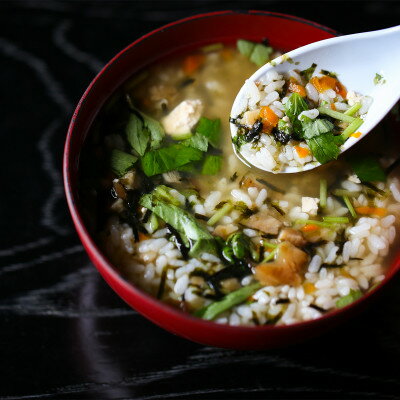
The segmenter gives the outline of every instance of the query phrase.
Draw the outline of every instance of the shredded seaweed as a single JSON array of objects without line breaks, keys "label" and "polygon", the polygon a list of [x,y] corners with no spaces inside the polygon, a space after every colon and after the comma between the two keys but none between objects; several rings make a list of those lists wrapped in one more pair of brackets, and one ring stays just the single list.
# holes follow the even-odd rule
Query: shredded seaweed
[{"label": "shredded seaweed", "polygon": [[284,190],[279,188],[263,179],[259,178],[255,179],[260,183],[264,185],[274,191],[279,193],[283,194],[287,193]]},{"label": "shredded seaweed", "polygon": [[378,188],[373,184],[369,182],[361,182],[361,186],[362,185],[381,195],[381,196],[385,196],[386,195],[385,191],[382,190]]},{"label": "shredded seaweed", "polygon": [[276,203],[272,202],[270,203],[273,208],[281,215],[284,216],[286,214]]},{"label": "shredded seaweed", "polygon": [[195,81],[195,79],[193,78],[187,78],[183,80],[178,84],[178,88],[183,88],[188,86],[194,83]]},{"label": "shredded seaweed", "polygon": [[189,257],[189,248],[185,246],[185,245],[178,231],[170,225],[166,223],[166,227],[168,232],[174,239],[176,245],[178,249],[181,253],[184,260],[187,260]]},{"label": "shredded seaweed", "polygon": [[230,181],[233,182],[238,178],[238,176],[237,172],[233,172],[235,173],[230,177]]},{"label": "shredded seaweed", "polygon": [[322,313],[324,313],[328,310],[323,309],[323,308],[318,306],[314,304],[311,304],[308,306]]},{"label": "shredded seaweed", "polygon": [[157,293],[157,299],[161,300],[163,296],[165,289],[166,278],[169,267],[164,267],[162,271],[159,287]]},{"label": "shredded seaweed", "polygon": [[209,219],[207,216],[197,213],[194,214],[195,218],[206,221],[210,220]]},{"label": "shredded seaweed", "polygon": [[276,302],[276,304],[287,304],[291,301],[290,300],[286,298],[287,299],[278,299]]},{"label": "shredded seaweed", "polygon": [[395,169],[400,165],[400,158],[397,159],[390,165],[386,168],[385,173],[387,175],[388,175]]}]

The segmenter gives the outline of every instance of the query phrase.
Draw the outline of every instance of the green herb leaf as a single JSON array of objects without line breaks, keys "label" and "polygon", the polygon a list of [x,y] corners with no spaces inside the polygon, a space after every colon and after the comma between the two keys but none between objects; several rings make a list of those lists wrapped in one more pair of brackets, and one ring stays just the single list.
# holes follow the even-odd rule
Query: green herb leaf
[{"label": "green herb leaf", "polygon": [[203,135],[196,132],[196,133],[189,138],[179,143],[183,144],[182,145],[190,147],[195,148],[204,152],[206,152],[208,148],[208,142],[207,138]]},{"label": "green herb leaf", "polygon": [[137,157],[119,150],[115,149],[111,152],[110,162],[111,168],[114,173],[118,176],[122,176],[131,169],[137,160]]},{"label": "green herb leaf", "polygon": [[326,163],[338,157],[340,153],[340,149],[335,142],[334,136],[331,132],[323,134],[310,138],[312,139],[307,139],[307,143],[309,147],[315,158],[322,164]]},{"label": "green herb leaf", "polygon": [[345,296],[342,297],[336,301],[336,305],[338,308],[342,308],[348,305],[362,297],[362,292],[359,290],[355,290],[351,289],[349,294]]},{"label": "green herb leaf", "polygon": [[375,85],[382,84],[386,83],[386,81],[383,76],[377,73],[376,73],[373,81]]},{"label": "green herb leaf", "polygon": [[135,110],[141,117],[143,121],[143,127],[149,131],[150,137],[150,145],[151,149],[155,149],[159,148],[162,141],[165,135],[164,129],[160,123],[142,112],[135,108]]},{"label": "green herb leaf", "polygon": [[297,93],[293,93],[288,100],[284,105],[285,112],[289,119],[292,125],[294,132],[301,137],[303,136],[303,126],[302,122],[297,119],[300,113],[309,109],[307,104],[303,98]]},{"label": "green herb leaf", "polygon": [[218,147],[220,142],[221,134],[221,123],[220,119],[216,119],[212,120],[205,117],[201,117],[198,124],[196,128],[196,132],[206,137],[209,143],[214,147]]},{"label": "green herb leaf", "polygon": [[126,136],[128,141],[132,148],[138,155],[143,156],[145,152],[149,142],[150,138],[150,134],[148,130],[144,128],[142,120],[135,114],[130,114],[128,122],[125,129]]},{"label": "green herb leaf", "polygon": [[204,175],[214,175],[218,173],[220,171],[222,163],[222,157],[220,156],[211,155],[207,155],[204,162],[201,173]]},{"label": "green herb leaf", "polygon": [[250,61],[254,62],[257,66],[261,66],[265,64],[270,58],[271,53],[272,55],[273,49],[270,47],[266,46],[262,44],[256,44],[250,56]]},{"label": "green herb leaf", "polygon": [[385,181],[386,177],[385,173],[383,169],[379,163],[376,158],[371,155],[359,155],[352,158],[348,160],[354,172],[362,182],[379,181]]},{"label": "green herb leaf", "polygon": [[218,315],[227,310],[235,306],[244,302],[249,297],[259,290],[263,286],[259,283],[254,283],[254,284],[247,286],[241,288],[235,291],[230,293],[220,300],[221,301],[214,302],[196,312],[195,315],[202,318],[207,320],[211,320],[215,319]]},{"label": "green herb leaf", "polygon": [[334,125],[329,121],[325,119],[318,119],[320,118],[313,120],[312,121],[303,125],[303,135],[305,139],[310,139],[316,136],[330,132],[332,132],[334,128]]},{"label": "green herb leaf", "polygon": [[180,144],[171,145],[171,146],[147,152],[141,159],[141,166],[144,172],[147,176],[151,176],[175,170],[193,161],[197,161],[201,159],[203,154],[200,150],[184,146]]},{"label": "green herb leaf", "polygon": [[334,72],[326,70],[321,69],[320,73],[324,75],[326,75],[331,77],[337,79],[338,74]]},{"label": "green herb leaf", "polygon": [[256,44],[253,42],[241,39],[240,38],[237,42],[237,48],[240,53],[247,57],[250,57]]},{"label": "green herb leaf", "polygon": [[304,70],[300,71],[300,75],[302,76],[308,81],[310,80],[317,66],[317,64],[313,63],[310,67]]}]

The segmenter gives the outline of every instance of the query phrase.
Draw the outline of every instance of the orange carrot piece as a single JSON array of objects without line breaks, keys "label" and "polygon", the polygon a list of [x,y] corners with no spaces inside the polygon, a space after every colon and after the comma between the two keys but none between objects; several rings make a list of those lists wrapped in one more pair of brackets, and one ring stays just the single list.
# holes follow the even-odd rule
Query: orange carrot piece
[{"label": "orange carrot piece", "polygon": [[331,109],[335,111],[336,111],[336,107],[334,103],[331,103],[330,106]]},{"label": "orange carrot piece", "polygon": [[309,80],[317,90],[318,92],[322,93],[329,89],[333,90],[338,94],[345,98],[347,94],[346,88],[336,79],[332,77],[323,75],[325,76],[319,77],[313,77]]},{"label": "orange carrot piece", "polygon": [[337,80],[337,84],[335,89],[334,89],[336,92],[337,93],[345,99],[347,95],[347,91],[344,85],[338,81]]},{"label": "orange carrot piece", "polygon": [[300,158],[304,158],[311,154],[310,150],[306,148],[300,146],[296,146],[294,147],[297,153]]},{"label": "orange carrot piece", "polygon": [[145,234],[145,233],[142,232],[138,232],[139,237],[139,241],[147,240],[150,239],[150,236]]},{"label": "orange carrot piece", "polygon": [[260,117],[262,118],[263,127],[262,131],[265,133],[271,133],[272,129],[277,125],[279,121],[279,117],[275,114],[271,108],[267,106],[263,106],[265,107],[261,107],[260,113]]},{"label": "orange carrot piece", "polygon": [[306,97],[306,92],[305,87],[297,83],[293,80],[291,80],[289,84],[288,89],[290,92],[297,93],[302,97]]},{"label": "orange carrot piece", "polygon": [[305,294],[313,294],[311,293],[315,292],[316,288],[314,284],[310,282],[305,282],[303,285],[304,290]]},{"label": "orange carrot piece", "polygon": [[357,138],[359,138],[360,137],[362,133],[358,131],[359,132],[356,132],[350,135],[351,136]]},{"label": "orange carrot piece", "polygon": [[205,56],[202,54],[193,54],[195,55],[190,55],[185,58],[183,64],[183,70],[186,75],[191,75],[199,69],[203,64],[205,60]]},{"label": "orange carrot piece", "polygon": [[362,206],[360,207],[356,207],[355,209],[358,214],[363,215],[373,215],[381,217],[385,217],[383,216],[387,215],[387,209],[378,207],[374,207]]},{"label": "orange carrot piece", "polygon": [[300,229],[303,232],[312,232],[317,230],[321,228],[320,227],[314,224],[308,224],[304,226]]}]

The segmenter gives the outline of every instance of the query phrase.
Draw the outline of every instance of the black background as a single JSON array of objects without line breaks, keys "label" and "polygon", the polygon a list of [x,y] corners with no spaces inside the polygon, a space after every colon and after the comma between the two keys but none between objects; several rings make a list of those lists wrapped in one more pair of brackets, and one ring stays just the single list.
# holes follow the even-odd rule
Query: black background
[{"label": "black background", "polygon": [[125,398],[146,399],[171,398],[209,399],[214,398],[359,398],[386,399],[399,398],[400,321],[398,279],[367,312],[326,335],[302,345],[273,351],[245,352],[216,349],[195,344],[174,336],[153,325],[124,304],[101,279],[82,249],[70,221],[63,193],[61,177],[62,150],[69,118],[80,96],[103,64],[140,35],[171,21],[202,12],[226,9],[259,9],[292,14],[324,24],[343,33],[352,33],[397,25],[400,21],[400,2],[385,2],[187,1],[28,1],[0,2],[0,80],[1,84],[0,153],[1,198],[0,217],[0,399],[7,399]]}]

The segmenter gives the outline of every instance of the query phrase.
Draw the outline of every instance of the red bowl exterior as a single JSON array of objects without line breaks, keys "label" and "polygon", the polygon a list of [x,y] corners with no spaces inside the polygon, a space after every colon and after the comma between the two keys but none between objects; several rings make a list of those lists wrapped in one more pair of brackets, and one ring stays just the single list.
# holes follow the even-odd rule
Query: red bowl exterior
[{"label": "red bowl exterior", "polygon": [[81,214],[78,187],[79,158],[83,144],[92,122],[108,97],[135,72],[156,60],[174,53],[214,42],[234,43],[239,37],[258,41],[266,37],[273,47],[288,50],[337,35],[333,30],[312,22],[289,15],[260,11],[239,12],[229,11],[222,11],[191,17],[169,24],[138,39],[112,59],[95,78],[83,95],[73,115],[69,128],[64,151],[64,180],[66,195],[72,218],[79,236],[90,258],[103,277],[119,296],[140,313],[156,324],[175,334],[200,343],[221,347],[240,349],[263,349],[289,345],[315,336],[335,326],[361,310],[389,281],[399,269],[400,257],[396,258],[389,270],[385,279],[379,286],[354,303],[340,310],[335,310],[316,320],[298,323],[287,326],[235,327],[217,324],[192,317],[159,301],[123,279],[98,247],[88,232]]}]

